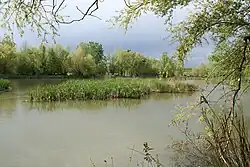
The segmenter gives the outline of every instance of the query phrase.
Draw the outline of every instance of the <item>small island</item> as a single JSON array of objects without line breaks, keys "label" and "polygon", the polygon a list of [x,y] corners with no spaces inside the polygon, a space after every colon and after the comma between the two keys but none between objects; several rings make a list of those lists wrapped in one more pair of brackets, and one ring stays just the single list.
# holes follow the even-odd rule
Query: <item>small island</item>
[{"label": "small island", "polygon": [[152,93],[182,93],[195,92],[199,88],[195,85],[178,81],[173,82],[166,80],[153,79],[125,78],[112,78],[114,79],[94,80],[70,80],[64,81],[58,84],[53,84],[40,85],[30,90],[29,95],[31,101],[54,101],[77,100],[102,100],[120,98],[128,98],[139,99],[148,95]]}]

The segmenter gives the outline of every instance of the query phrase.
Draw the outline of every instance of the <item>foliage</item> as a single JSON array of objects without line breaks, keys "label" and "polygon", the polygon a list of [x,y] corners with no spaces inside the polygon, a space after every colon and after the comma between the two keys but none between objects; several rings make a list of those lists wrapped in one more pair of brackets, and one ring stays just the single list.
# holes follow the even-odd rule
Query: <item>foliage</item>
[{"label": "foliage", "polygon": [[10,88],[11,84],[12,83],[8,80],[4,79],[0,79],[0,92],[2,90],[6,90]]},{"label": "foliage", "polygon": [[92,57],[93,55],[93,58],[96,64],[97,64],[101,61],[104,60],[104,52],[102,44],[90,41],[91,42],[85,43],[80,43],[78,47],[80,47],[83,51],[84,49],[84,52],[87,56],[89,53]]},{"label": "foliage", "polygon": [[[165,23],[169,25],[168,30],[172,33],[173,41],[179,42],[175,54],[180,62],[184,62],[184,60],[193,48],[203,43],[208,40],[215,44],[216,48],[213,54],[213,59],[216,63],[216,68],[217,74],[214,75],[222,76],[232,70],[237,68],[236,66],[241,58],[240,56],[243,50],[239,48],[243,48],[244,42],[243,38],[249,35],[249,19],[247,14],[249,11],[249,5],[248,1],[235,0],[219,1],[208,1],[182,0],[172,3],[172,1],[152,0],[137,0],[132,3],[127,2],[127,6],[121,11],[119,16],[115,17],[112,21],[121,26],[126,28],[144,12],[152,12],[161,17],[167,18]],[[176,8],[185,8],[192,8],[192,12],[188,15],[187,19],[174,24],[172,24],[173,18],[173,13]],[[229,78],[233,81],[238,81],[233,75]]]},{"label": "foliage", "polygon": [[[232,115],[232,108],[230,104],[224,104],[222,108],[215,109],[210,103],[208,108],[205,103],[202,107],[202,111],[199,115],[199,123],[201,127],[204,127],[204,131],[199,133],[192,131],[188,125],[192,120],[192,115],[197,115],[197,112],[194,111],[194,106],[191,107],[191,110],[183,109],[178,113],[172,123],[172,125],[178,127],[185,136],[186,138],[182,140],[178,140],[174,141],[170,148],[174,151],[174,155],[172,157],[173,162],[173,166],[178,166],[182,167],[191,166],[208,166],[215,167],[219,166],[224,167],[249,166],[250,161],[249,152],[250,145],[247,131],[249,127],[247,125],[245,121],[243,110],[237,107],[237,114],[230,118],[230,115]],[[230,100],[225,103],[231,103],[231,100]]]},{"label": "foliage", "polygon": [[0,73],[5,73],[9,74],[12,73],[11,69],[13,69],[14,63],[15,54],[16,46],[8,36],[4,36],[4,37],[0,43]]},{"label": "foliage", "polygon": [[[75,53],[71,53],[67,48],[64,48],[58,44],[51,47],[44,44],[41,44],[38,48],[25,46],[20,50],[16,50],[15,45],[10,38],[6,36],[0,44],[0,52],[1,50],[0,59],[0,74],[9,76],[22,75],[29,76],[38,75],[36,76],[45,75],[66,75],[70,72],[74,72],[78,75],[88,76],[87,77],[95,75],[96,76],[102,76],[106,74],[107,70],[105,57],[103,55],[103,50],[100,44],[92,42],[86,44],[88,54],[87,55],[83,52],[82,47],[78,47]],[[92,55],[93,55],[99,59],[96,61]],[[96,55],[96,51],[100,56]],[[83,45],[83,43],[80,44]]]},{"label": "foliage", "polygon": [[28,76],[65,75],[70,74],[77,76],[90,77],[100,77],[109,74],[114,76],[129,77],[157,77],[162,74],[166,77],[180,76],[181,72],[178,61],[174,60],[174,58],[169,58],[164,52],[161,60],[145,56],[140,53],[129,50],[115,50],[112,55],[104,56],[102,45],[95,42],[80,43],[74,52],[70,52],[69,49],[63,47],[58,44],[53,46],[49,46],[42,44],[38,47],[28,47],[27,44],[20,50],[16,50],[15,45],[10,38],[6,36],[2,41],[0,47],[1,54],[0,59],[0,74],[8,76],[19,76],[17,75]]},{"label": "foliage", "polygon": [[82,21],[85,17],[89,16],[93,17],[98,18],[97,16],[93,16],[93,13],[99,8],[99,4],[103,0],[93,0],[92,4],[88,6],[87,11],[82,11],[78,5],[76,5],[76,9],[80,16],[76,16],[79,18],[71,18],[73,17],[65,14],[64,9],[67,8],[67,0],[58,1],[54,0],[49,1],[47,0],[26,0],[28,1],[20,0],[5,0],[0,3],[1,12],[1,16],[0,27],[6,30],[9,35],[13,36],[15,28],[19,33],[22,38],[24,33],[27,28],[32,31],[37,33],[38,38],[41,38],[42,40],[47,42],[47,36],[51,37],[55,42],[55,36],[59,35],[58,31],[60,24],[70,24],[75,22]]},{"label": "foliage", "polygon": [[178,81],[171,82],[166,80],[149,80],[150,87],[152,92],[165,93],[186,93],[193,92],[198,90],[198,86],[197,86],[193,84],[185,83]]},{"label": "foliage", "polygon": [[147,85],[142,83],[135,80],[109,79],[111,80],[70,80],[57,85],[51,85],[39,86],[30,92],[30,97],[32,101],[56,101],[61,100],[59,101],[66,100],[85,100],[89,99],[96,100],[101,100],[113,98],[140,98],[150,93],[150,89]]},{"label": "foliage", "polygon": [[194,85],[181,83],[173,84],[167,82],[167,81],[139,79],[122,79],[116,78],[118,79],[96,80],[69,80],[56,85],[41,85],[29,91],[30,101],[53,101],[76,100],[85,100],[89,99],[96,100],[101,100],[117,98],[134,98],[138,99],[143,97],[153,92],[159,92],[163,93],[167,92],[171,93],[190,92],[196,91],[197,87]]},{"label": "foliage", "polygon": [[198,67],[187,69],[185,69],[184,76],[189,77],[196,77],[207,78],[209,76],[211,67],[211,64],[205,64],[201,63]]},{"label": "foliage", "polygon": [[16,53],[16,69],[14,73],[16,74],[25,75],[49,75],[62,74],[66,74],[68,71],[70,58],[69,60],[69,51],[68,51],[60,46],[61,45],[57,45],[54,47],[47,47],[41,44],[39,48],[25,48],[25,49],[21,51]]},{"label": "foliage", "polygon": [[161,73],[163,78],[169,77],[173,77],[174,75],[175,69],[176,71],[174,61],[170,58],[168,57],[166,52],[163,52],[162,55],[161,60],[162,58],[161,63]]},{"label": "foliage", "polygon": [[202,63],[201,65],[193,69],[192,72],[195,76],[202,77],[207,77],[209,74],[209,69],[208,65],[206,65]]},{"label": "foliage", "polygon": [[161,64],[161,60],[159,60],[152,58],[146,57],[137,52],[134,52],[130,50],[117,50],[112,54],[114,55],[109,56],[108,64],[109,68],[111,74],[115,74],[119,76],[132,76],[136,77],[141,76],[152,76],[154,77],[159,75]]},{"label": "foliage", "polygon": [[[209,71],[212,72],[212,76],[220,80],[211,91],[205,95],[201,94],[200,102],[197,106],[201,106],[201,116],[205,127],[204,131],[196,136],[186,125],[182,131],[186,136],[186,140],[175,143],[173,147],[177,154],[174,166],[209,166],[234,167],[238,166],[247,167],[250,165],[249,156],[250,148],[249,141],[248,130],[245,124],[244,112],[240,106],[240,94],[245,92],[240,88],[248,75],[250,54],[249,49],[250,36],[249,25],[250,27],[249,16],[250,8],[249,1],[235,0],[229,0],[223,1],[219,0],[211,1],[182,0],[176,1],[148,0],[136,0],[132,3],[127,3],[125,8],[121,11],[119,16],[115,17],[114,22],[127,29],[129,24],[140,16],[144,12],[152,12],[161,17],[166,17],[166,24],[169,24],[168,30],[172,33],[172,37],[173,41],[178,43],[176,51],[174,55],[182,64],[192,49],[209,41],[215,45],[215,49],[209,58],[213,68]],[[217,111],[208,98],[213,90],[222,84],[230,85],[231,90],[227,92],[225,90],[221,99],[226,101],[221,110]],[[173,15],[176,8],[181,9],[185,7],[192,9],[187,18],[177,23],[173,24]],[[179,123],[187,123],[187,118],[183,117],[179,121]],[[225,100],[225,98],[229,93],[230,99]],[[202,66],[201,70],[207,71]],[[181,127],[178,123],[176,127]]]},{"label": "foliage", "polygon": [[103,51],[102,45],[98,43],[92,42],[88,42],[90,43],[80,43],[80,44],[77,48],[73,56],[72,55],[73,70],[76,74],[86,76],[84,77],[94,76],[98,76],[96,75],[102,76],[106,74],[107,72],[106,62]]},{"label": "foliage", "polygon": [[92,55],[88,54],[86,54],[84,50],[80,47],[78,47],[74,55],[73,57],[72,55],[72,59],[74,72],[80,75],[80,74],[84,76],[89,75],[93,75],[95,73],[96,65],[95,61]]}]

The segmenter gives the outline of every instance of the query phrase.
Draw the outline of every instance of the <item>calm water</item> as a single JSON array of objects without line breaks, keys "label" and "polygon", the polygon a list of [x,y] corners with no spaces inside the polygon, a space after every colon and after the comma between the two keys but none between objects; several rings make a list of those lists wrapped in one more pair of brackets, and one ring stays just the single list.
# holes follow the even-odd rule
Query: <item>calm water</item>
[{"label": "calm water", "polygon": [[[177,104],[181,104],[185,105],[196,100],[198,93],[191,95],[171,95],[167,94],[153,95],[149,99],[139,100],[122,100],[100,101],[71,102],[59,103],[29,103],[24,101],[27,97],[27,89],[38,84],[45,83],[56,83],[60,80],[13,80],[13,91],[0,94],[0,167],[80,167],[91,166],[90,158],[95,162],[96,166],[105,166],[104,161],[106,159],[110,165],[111,161],[110,158],[114,156],[114,163],[118,166],[127,166],[131,152],[128,148],[134,147],[141,151],[143,142],[149,142],[156,150],[155,152],[159,153],[162,162],[167,164],[170,152],[164,148],[171,143],[170,136],[178,138],[182,137],[181,133],[176,129],[169,126]],[[143,160],[140,155],[134,153],[133,158]],[[192,127],[194,129],[200,129],[194,120]]]}]

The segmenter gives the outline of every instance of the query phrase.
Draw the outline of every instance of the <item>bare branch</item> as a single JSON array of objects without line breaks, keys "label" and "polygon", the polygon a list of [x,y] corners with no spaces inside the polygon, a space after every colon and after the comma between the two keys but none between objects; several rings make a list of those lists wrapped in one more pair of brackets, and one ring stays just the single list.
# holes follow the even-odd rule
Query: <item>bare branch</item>
[{"label": "bare branch", "polygon": [[0,27],[8,30],[9,35],[13,36],[13,25],[16,26],[21,36],[23,35],[25,30],[29,27],[33,32],[37,32],[38,38],[42,37],[44,42],[49,34],[55,41],[55,36],[58,36],[58,29],[60,24],[70,24],[74,22],[82,21],[86,16],[90,16],[101,20],[100,17],[94,15],[94,12],[99,9],[99,2],[103,2],[103,0],[93,0],[93,3],[87,8],[86,12],[82,11],[79,6],[76,6],[76,10],[81,14],[80,19],[72,18],[72,20],[67,20],[64,18],[68,17],[60,12],[67,7],[67,3],[71,2],[66,0],[62,0],[57,3],[57,0],[14,0],[6,0],[1,2],[0,3],[0,13],[2,18],[0,23]]},{"label": "bare branch", "polygon": [[[74,19],[70,21],[62,21],[57,19],[57,15],[59,10],[62,6],[62,4],[66,1],[64,0],[60,3],[60,4],[56,11],[54,13],[52,10],[52,13],[57,23],[64,24],[70,24],[74,22],[78,22],[83,20],[86,16],[90,16],[100,19],[100,18],[92,14],[99,9],[99,0],[96,0],[90,5],[85,13],[80,10],[78,6],[76,6],[76,8],[82,15],[82,17],[78,19]],[[94,9],[91,8],[95,7],[94,8]]]}]

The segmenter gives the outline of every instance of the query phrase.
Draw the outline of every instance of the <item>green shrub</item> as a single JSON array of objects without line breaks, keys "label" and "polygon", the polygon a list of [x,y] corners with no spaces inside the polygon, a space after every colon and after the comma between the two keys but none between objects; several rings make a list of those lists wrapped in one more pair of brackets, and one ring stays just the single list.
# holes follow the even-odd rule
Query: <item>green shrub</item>
[{"label": "green shrub", "polygon": [[[90,99],[95,100],[101,100],[117,98],[132,98],[139,99],[153,92],[174,92],[174,87],[167,82],[155,80],[151,81],[152,80],[136,79],[108,79],[106,80],[69,80],[56,85],[41,85],[34,88],[29,91],[29,96],[31,101],[54,101],[77,100],[86,100]],[[188,89],[187,90],[185,86],[183,92],[192,89]]]},{"label": "green shrub", "polygon": [[12,83],[8,80],[4,79],[0,79],[0,91],[9,89],[11,84]]}]

